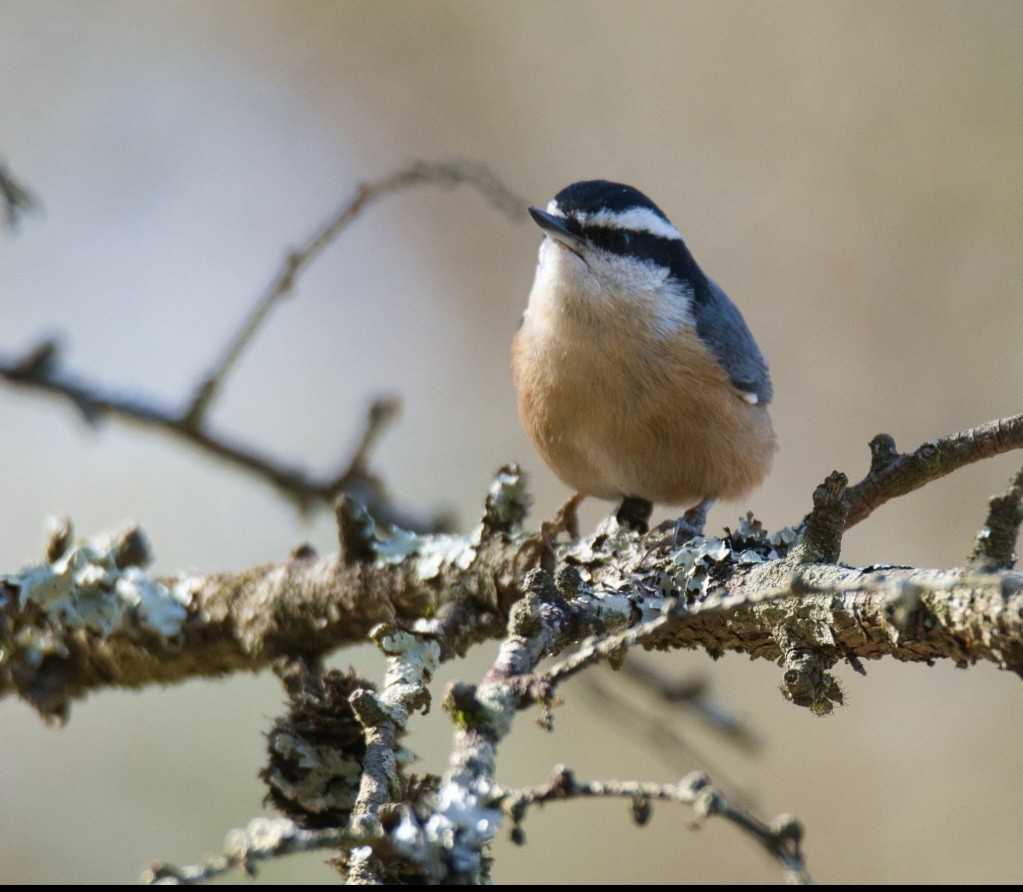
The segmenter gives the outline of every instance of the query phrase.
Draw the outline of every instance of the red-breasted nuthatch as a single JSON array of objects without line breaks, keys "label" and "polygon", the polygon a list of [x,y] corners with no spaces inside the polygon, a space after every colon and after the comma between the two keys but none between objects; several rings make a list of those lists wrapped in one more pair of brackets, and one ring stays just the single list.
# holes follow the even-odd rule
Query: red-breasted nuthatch
[{"label": "red-breasted nuthatch", "polygon": [[715,499],[739,499],[764,480],[777,446],[767,407],[773,395],[767,365],[740,312],[719,287],[700,270],[675,227],[652,201],[633,187],[599,180],[574,183],[560,192],[545,210],[529,209],[544,234],[529,303],[512,346],[512,368],[521,422],[532,444],[555,474],[578,493],[608,499],[706,507]]}]

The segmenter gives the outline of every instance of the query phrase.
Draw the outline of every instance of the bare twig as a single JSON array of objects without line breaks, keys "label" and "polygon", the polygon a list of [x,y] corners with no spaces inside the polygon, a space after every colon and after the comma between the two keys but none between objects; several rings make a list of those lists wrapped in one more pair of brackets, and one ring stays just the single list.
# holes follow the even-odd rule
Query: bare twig
[{"label": "bare twig", "polygon": [[336,850],[341,847],[372,846],[380,842],[376,839],[345,833],[335,828],[303,829],[287,818],[255,818],[245,828],[232,830],[226,837],[224,851],[204,857],[199,863],[179,868],[163,862],[152,863],[143,873],[142,882],[151,885],[184,885],[199,884],[238,869],[251,877],[256,875],[256,862],[291,854],[325,849]]},{"label": "bare twig", "polygon": [[1012,479],[1005,493],[990,500],[988,517],[983,528],[978,533],[974,547],[968,562],[973,566],[991,570],[1010,569],[1014,566],[1016,559],[1015,549],[1020,527],[1023,522],[1023,468]]},{"label": "bare twig", "polygon": [[690,678],[678,681],[665,677],[643,661],[630,658],[624,662],[621,671],[646,690],[653,692],[665,704],[680,705],[687,709],[704,724],[744,751],[754,752],[760,749],[762,744],[757,734],[742,720],[738,714],[710,692],[706,680],[701,678]]},{"label": "bare twig", "polygon": [[334,473],[326,475],[316,475],[298,466],[288,464],[205,426],[197,427],[187,423],[181,411],[161,404],[151,397],[105,392],[100,385],[64,371],[59,367],[59,348],[55,341],[46,340],[20,357],[0,360],[0,378],[12,385],[48,393],[69,401],[90,425],[106,418],[112,418],[169,435],[259,479],[272,486],[305,513],[317,504],[329,504],[345,491],[364,504],[377,521],[419,531],[435,530],[447,526],[444,517],[422,517],[392,504],[381,480],[366,469],[369,451],[396,415],[399,403],[394,397],[377,400],[371,406],[356,448]]},{"label": "bare twig", "polygon": [[781,815],[768,824],[748,812],[729,803],[702,772],[693,772],[676,784],[665,784],[624,781],[577,781],[569,769],[557,765],[548,783],[536,787],[505,792],[501,804],[518,826],[530,805],[584,797],[616,797],[629,799],[632,804],[633,815],[639,824],[645,824],[650,815],[650,802],[654,800],[675,802],[691,806],[696,814],[694,828],[701,826],[710,816],[720,816],[755,838],[781,865],[790,883],[806,884],[811,882],[805,867],[801,847],[803,829],[799,820],[790,815]]},{"label": "bare twig", "polygon": [[[353,196],[297,250],[291,253],[217,363],[208,371],[183,410],[161,404],[157,398],[109,392],[98,384],[59,369],[59,345],[52,339],[43,341],[18,358],[0,359],[0,378],[9,383],[68,399],[91,424],[107,416],[157,430],[179,439],[270,484],[305,513],[316,505],[331,504],[343,493],[364,504],[375,521],[421,532],[447,529],[451,523],[446,516],[421,517],[392,503],[380,479],[367,469],[369,455],[383,431],[396,416],[400,405],[394,396],[374,401],[353,455],[330,474],[316,475],[207,428],[208,409],[234,364],[277,302],[292,291],[299,276],[366,208],[383,196],[424,184],[469,185],[510,216],[524,215],[525,201],[514,194],[483,164],[466,160],[418,162],[383,179],[360,185]],[[30,208],[32,198],[0,168],[0,198],[5,199],[9,215]]]},{"label": "bare twig", "polygon": [[293,290],[297,277],[371,204],[389,194],[425,184],[436,184],[450,187],[461,184],[469,185],[491,200],[497,208],[512,217],[524,216],[527,202],[513,193],[483,164],[467,159],[430,162],[418,161],[406,168],[379,180],[360,184],[353,195],[298,249],[287,255],[278,273],[259,299],[217,363],[212,367],[198,386],[185,415],[188,426],[199,426],[226,376],[276,304]]},{"label": "bare twig", "polygon": [[586,698],[591,700],[599,708],[601,718],[614,722],[624,731],[634,736],[645,746],[651,746],[659,753],[661,762],[672,772],[697,767],[718,777],[718,786],[734,801],[749,808],[755,800],[753,792],[740,786],[713,760],[672,727],[669,716],[660,711],[655,714],[647,707],[640,706],[633,695],[605,684],[591,673],[585,677],[580,686]]},{"label": "bare twig", "polygon": [[615,632],[586,642],[576,651],[553,665],[542,674],[545,679],[553,688],[585,668],[606,659],[611,660],[620,659],[629,648],[652,641],[674,625],[674,619],[668,611],[661,615],[624,630]]},{"label": "bare twig", "polygon": [[30,190],[13,177],[5,163],[0,160],[0,229],[16,230],[24,216],[29,213],[39,209],[39,202]]},{"label": "bare twig", "polygon": [[1023,448],[1023,414],[998,420],[926,443],[910,453],[899,454],[891,437],[882,433],[871,442],[872,458],[870,471],[862,481],[845,489],[845,497],[850,509],[844,525],[848,529],[863,520],[884,503],[896,497],[904,495],[971,463],[1016,449]]}]

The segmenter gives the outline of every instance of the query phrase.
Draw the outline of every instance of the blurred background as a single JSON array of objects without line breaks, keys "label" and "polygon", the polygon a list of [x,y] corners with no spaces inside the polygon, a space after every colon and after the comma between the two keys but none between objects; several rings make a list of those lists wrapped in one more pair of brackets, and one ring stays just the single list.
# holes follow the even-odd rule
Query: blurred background
[{"label": "blurred background", "polygon": [[[815,486],[834,468],[862,477],[872,435],[887,430],[902,448],[1020,410],[1023,334],[1023,65],[1023,5],[1016,3],[652,3],[172,2],[0,0],[0,153],[45,205],[16,235],[0,238],[0,353],[13,354],[52,332],[62,334],[70,367],[110,385],[182,402],[281,262],[356,186],[421,158],[471,157],[486,162],[531,203],[542,204],[571,181],[602,176],[644,189],[678,225],[698,260],[740,306],[772,366],[779,451],[772,476],[747,504],[716,506],[709,527],[731,524],[750,507],[771,529],[799,520]],[[372,460],[398,498],[423,510],[450,509],[468,529],[497,466],[518,459],[531,473],[536,522],[569,495],[529,448],[517,422],[506,351],[531,283],[539,234],[529,222],[511,223],[471,191],[424,188],[376,204],[307,274],[248,351],[213,412],[215,426],[313,468],[332,468],[353,442],[371,396],[399,392],[406,408]],[[778,667],[731,654],[714,664],[704,653],[678,653],[658,665],[678,677],[703,676],[762,736],[763,751],[749,757],[679,717],[676,727],[700,752],[663,753],[571,686],[548,735],[523,714],[500,755],[500,781],[510,785],[539,783],[561,761],[585,778],[674,779],[699,766],[747,793],[765,818],[787,810],[805,821],[808,868],[820,882],[1017,882],[1023,867],[1020,841],[1023,710],[1019,680],[987,666],[868,664],[866,679],[840,666],[848,704],[824,720],[781,700]],[[264,735],[284,701],[276,679],[267,674],[129,693],[107,692],[75,705],[66,729],[47,728],[24,703],[0,703],[0,876],[6,882],[132,882],[150,859],[191,862],[260,810]],[[66,512],[84,535],[136,518],[152,540],[159,570],[225,570],[281,559],[303,539],[328,552],[336,539],[329,515],[303,521],[266,487],[164,438],[112,424],[89,432],[65,404],[0,387],[0,572],[40,559],[46,516]],[[723,821],[692,834],[686,809],[656,806],[650,827],[635,828],[621,802],[554,805],[527,817],[525,850],[499,840],[494,875],[499,882],[775,882],[781,875],[770,859]],[[962,564],[987,506],[1022,460],[1018,454],[977,465],[884,508],[848,535],[843,557],[848,563]],[[422,771],[443,771],[452,735],[440,708],[412,726]],[[336,880],[318,853],[274,863],[262,876],[283,882]],[[438,680],[479,678],[493,652],[483,648]],[[368,649],[335,655],[379,679],[383,663]],[[595,503],[583,515],[588,527],[612,507]]]}]

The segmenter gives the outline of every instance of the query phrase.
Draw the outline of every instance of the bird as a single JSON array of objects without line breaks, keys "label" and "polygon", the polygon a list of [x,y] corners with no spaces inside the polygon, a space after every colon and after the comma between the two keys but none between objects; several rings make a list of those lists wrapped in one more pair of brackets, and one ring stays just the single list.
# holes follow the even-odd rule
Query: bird
[{"label": "bird", "polygon": [[543,233],[533,284],[512,348],[512,373],[520,421],[530,442],[553,473],[580,496],[619,501],[618,519],[644,531],[653,503],[690,508],[685,517],[702,532],[708,508],[717,500],[739,500],[761,483],[769,471],[778,445],[768,410],[774,392],[766,362],[739,309],[699,267],[678,231],[655,203],[634,187],[605,180],[578,181],[559,192],[543,211],[533,206],[528,211]]}]

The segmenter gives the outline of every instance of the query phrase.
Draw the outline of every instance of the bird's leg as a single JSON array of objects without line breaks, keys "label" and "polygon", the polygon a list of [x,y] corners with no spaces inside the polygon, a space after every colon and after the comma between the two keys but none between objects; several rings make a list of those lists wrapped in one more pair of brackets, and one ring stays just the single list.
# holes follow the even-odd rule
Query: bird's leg
[{"label": "bird's leg", "polygon": [[675,523],[674,532],[677,545],[703,534],[709,510],[715,501],[711,498],[707,498],[685,512],[682,518]]},{"label": "bird's leg", "polygon": [[660,524],[644,537],[643,544],[650,543],[643,556],[643,560],[652,552],[663,547],[677,548],[686,542],[703,534],[709,510],[715,501],[708,497],[685,512],[683,516],[676,520],[667,520]]},{"label": "bird's leg", "polygon": [[539,531],[526,539],[517,552],[512,564],[517,573],[519,567],[524,567],[523,573],[530,568],[537,567],[553,572],[555,561],[555,547],[557,536],[566,531],[572,541],[579,538],[579,525],[577,513],[578,504],[585,498],[585,494],[577,493],[567,500],[559,509],[551,521],[541,521]]},{"label": "bird's leg", "polygon": [[586,496],[581,493],[576,493],[561,506],[550,523],[553,539],[562,531],[566,532],[571,540],[577,540],[580,534],[577,510],[579,505]]},{"label": "bird's leg", "polygon": [[633,530],[639,533],[646,533],[650,517],[653,510],[653,504],[646,499],[626,496],[614,515],[620,526]]}]

